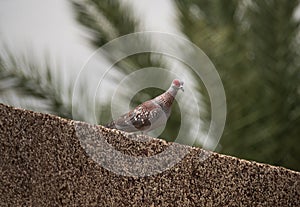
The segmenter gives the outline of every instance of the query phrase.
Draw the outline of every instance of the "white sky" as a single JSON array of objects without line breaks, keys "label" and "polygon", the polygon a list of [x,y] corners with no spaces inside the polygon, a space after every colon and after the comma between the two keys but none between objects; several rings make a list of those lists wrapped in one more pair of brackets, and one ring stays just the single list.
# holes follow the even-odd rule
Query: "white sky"
[{"label": "white sky", "polygon": [[[74,14],[68,0],[5,0],[0,0],[0,42],[18,51],[22,54],[23,50],[27,51],[33,49],[33,53],[45,58],[45,55],[50,53],[59,63],[59,67],[63,69],[66,76],[70,75],[69,70],[73,71],[75,75],[80,69],[93,51],[89,46],[85,38],[85,33],[80,25],[76,22]],[[142,5],[139,0],[128,0],[136,5],[138,15],[142,15],[146,18],[145,30],[152,30],[170,32],[176,31],[169,23],[172,19],[171,14],[172,14],[171,5],[169,0],[159,1],[161,0],[144,0]]]},{"label": "white sky", "polygon": [[65,74],[65,76],[68,76],[70,70],[80,71],[79,70],[92,51],[84,40],[82,31],[75,21],[71,9],[67,1],[57,0],[48,1],[44,0],[2,0],[0,3],[0,41],[22,54],[24,50],[33,50],[33,54],[45,59],[49,54],[57,61],[59,66]]}]

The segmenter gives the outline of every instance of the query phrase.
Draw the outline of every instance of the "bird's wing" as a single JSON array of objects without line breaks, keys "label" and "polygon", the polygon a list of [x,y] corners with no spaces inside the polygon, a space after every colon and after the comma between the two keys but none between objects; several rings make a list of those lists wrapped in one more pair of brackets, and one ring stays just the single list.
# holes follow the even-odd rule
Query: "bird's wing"
[{"label": "bird's wing", "polygon": [[161,116],[163,112],[162,108],[151,100],[150,100],[141,104],[134,109],[127,113],[121,116],[120,117],[109,124],[108,127],[112,128],[116,128],[124,131],[131,132],[140,131],[144,131],[150,128],[153,122]]}]

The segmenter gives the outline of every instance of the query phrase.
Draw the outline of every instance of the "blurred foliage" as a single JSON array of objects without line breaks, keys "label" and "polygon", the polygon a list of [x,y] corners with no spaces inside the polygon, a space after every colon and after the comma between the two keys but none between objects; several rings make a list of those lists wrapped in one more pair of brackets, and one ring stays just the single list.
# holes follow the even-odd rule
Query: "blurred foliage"
[{"label": "blurred foliage", "polygon": [[[10,50],[7,46],[2,46],[0,54],[0,101],[6,104],[41,112],[54,114],[64,118],[73,119],[73,113],[76,113],[76,119],[82,121],[89,119],[88,114],[85,110],[87,110],[93,105],[88,93],[86,93],[87,88],[86,81],[79,83],[80,100],[72,100],[73,92],[73,80],[65,81],[61,72],[55,73],[61,70],[51,58],[46,55],[44,59],[38,58],[41,61],[37,61],[37,57],[32,53],[19,54]],[[98,104],[97,99],[95,104]],[[81,106],[85,106],[85,109]]]},{"label": "blurred foliage", "polygon": [[[64,100],[64,95],[63,88],[61,83],[60,76],[54,77],[52,68],[49,63],[45,63],[45,68],[41,69],[41,65],[36,64],[34,60],[31,60],[27,57],[18,57],[6,47],[2,47],[6,50],[0,54],[0,98],[6,97],[8,95],[18,97],[22,104],[26,104],[21,99],[28,98],[39,103],[32,109],[44,111],[67,118],[72,118],[72,106]],[[70,101],[71,93],[71,89],[69,88],[67,92]],[[7,105],[11,101],[7,100]]]},{"label": "blurred foliage", "polygon": [[294,18],[294,12],[299,3],[298,0],[283,1],[277,0],[263,0],[241,1],[233,0],[229,1],[217,0],[208,1],[204,0],[176,0],[182,32],[208,55],[217,68],[223,82],[227,98],[228,109],[227,122],[223,136],[220,141],[222,153],[233,155],[242,158],[288,167],[300,171],[300,86],[299,43],[297,38],[299,33],[299,21]]},{"label": "blurred foliage", "polygon": [[90,40],[91,44],[97,48],[102,46],[106,43],[120,36],[128,34],[135,32],[138,25],[138,21],[132,16],[132,12],[130,7],[123,5],[117,0],[93,0],[77,1],[73,0],[72,3],[77,15],[77,20],[91,32],[91,38]]}]

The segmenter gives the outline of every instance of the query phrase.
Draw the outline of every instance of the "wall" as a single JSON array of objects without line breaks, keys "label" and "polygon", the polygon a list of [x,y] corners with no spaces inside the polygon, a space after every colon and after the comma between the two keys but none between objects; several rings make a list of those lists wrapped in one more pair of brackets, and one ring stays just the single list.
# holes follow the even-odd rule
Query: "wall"
[{"label": "wall", "polygon": [[0,104],[0,206],[114,206],[258,206],[300,206],[300,173],[283,168],[248,161],[226,156],[196,148],[170,143],[160,140],[147,137],[130,136],[115,130],[110,130],[100,126],[94,126],[84,123],[67,120],[51,115],[38,113],[14,108]]}]

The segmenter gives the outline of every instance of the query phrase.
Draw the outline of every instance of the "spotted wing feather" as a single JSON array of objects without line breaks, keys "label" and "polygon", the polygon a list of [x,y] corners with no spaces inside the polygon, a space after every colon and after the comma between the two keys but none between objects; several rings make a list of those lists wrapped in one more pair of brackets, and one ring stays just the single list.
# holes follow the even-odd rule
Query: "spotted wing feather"
[{"label": "spotted wing feather", "polygon": [[151,100],[145,102],[129,112],[121,116],[117,119],[108,124],[107,127],[112,128],[116,128],[124,131],[131,132],[140,131],[144,131],[148,130],[155,121],[157,119],[162,115],[163,111],[160,105],[156,104]]}]

